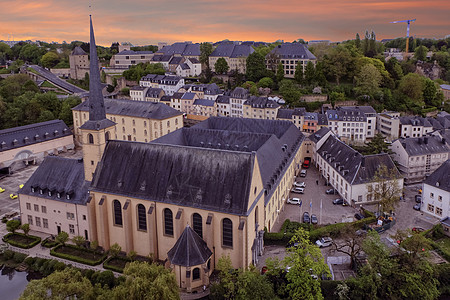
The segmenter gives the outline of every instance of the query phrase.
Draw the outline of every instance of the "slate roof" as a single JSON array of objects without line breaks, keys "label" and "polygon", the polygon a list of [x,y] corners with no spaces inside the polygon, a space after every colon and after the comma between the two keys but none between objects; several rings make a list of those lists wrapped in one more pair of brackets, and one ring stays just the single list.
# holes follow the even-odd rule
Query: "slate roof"
[{"label": "slate roof", "polygon": [[190,69],[189,65],[185,63],[181,63],[183,64],[180,64],[181,69],[186,70]]},{"label": "slate roof", "polygon": [[152,57],[152,61],[161,62],[169,62],[172,57],[172,55],[155,55]]},{"label": "slate roof", "polygon": [[194,100],[194,101],[193,105],[208,106],[214,106],[215,101],[214,100],[204,99],[198,99]]},{"label": "slate roof", "polygon": [[326,114],[318,114],[318,125],[328,125],[328,123],[327,119]]},{"label": "slate roof", "polygon": [[116,54],[117,55],[136,55],[149,54],[153,54],[153,52],[151,51],[140,51],[126,50],[122,50],[122,51]]},{"label": "slate roof", "polygon": [[437,169],[425,179],[424,183],[438,188],[444,190],[448,192],[450,192],[450,159],[445,162]]},{"label": "slate roof", "polygon": [[172,98],[177,99],[181,99],[184,93],[175,92],[172,97]]},{"label": "slate roof", "polygon": [[404,116],[399,118],[401,124],[404,125],[421,126],[428,127],[432,127],[432,124],[425,118],[420,117],[416,116],[412,117],[408,116]]},{"label": "slate roof", "polygon": [[8,150],[51,140],[72,135],[72,133],[66,124],[61,120],[53,120],[49,121],[1,130],[0,131],[0,152]]},{"label": "slate roof", "polygon": [[219,95],[216,100],[217,103],[226,104],[230,104],[230,96],[223,95]]},{"label": "slate roof", "polygon": [[160,102],[171,102],[172,97],[167,95],[163,95],[160,100]]},{"label": "slate roof", "polygon": [[269,55],[271,54],[275,54],[279,56],[280,58],[285,59],[306,59],[315,60],[316,58],[305,46],[304,44],[298,43],[284,43],[280,45],[279,45],[273,49]]},{"label": "slate roof", "polygon": [[76,46],[71,53],[71,55],[87,55],[87,54],[80,46]]},{"label": "slate roof", "polygon": [[266,97],[249,96],[251,97],[243,103],[245,104],[243,105],[248,105],[252,107],[253,108],[276,108],[280,106],[278,103],[272,100],[268,100],[268,98]]},{"label": "slate roof", "polygon": [[[183,114],[182,113],[162,103],[157,103],[146,101],[138,101],[118,99],[110,99],[104,98],[106,113],[114,115],[121,115],[139,117],[153,119],[164,119],[176,116]],[[71,109],[79,111],[89,111],[89,100],[88,100]]]},{"label": "slate roof", "polygon": [[178,54],[184,56],[200,56],[201,52],[200,51],[200,44],[194,44],[182,42],[178,42],[171,45],[164,46],[163,48],[157,51],[157,53],[163,53],[166,55],[171,55]]},{"label": "slate roof", "polygon": [[445,90],[450,90],[450,85],[444,84],[443,84],[439,86],[441,87],[441,88]]},{"label": "slate roof", "polygon": [[[182,54],[184,56],[200,56],[201,54],[200,48],[200,44],[196,44],[198,43],[194,44],[187,44]],[[200,62],[195,58],[192,59],[196,60],[198,64]],[[194,63],[192,60],[191,61]]]},{"label": "slate roof", "polygon": [[224,44],[220,44],[214,50],[211,54],[210,56],[215,57],[229,57],[231,58],[246,57],[255,51],[254,50],[250,45],[244,45]]},{"label": "slate roof", "polygon": [[363,184],[371,181],[379,166],[383,164],[390,170],[400,176],[398,170],[390,157],[387,153],[374,155],[368,155],[364,156],[332,135],[330,135],[317,152],[320,156],[328,162],[334,170],[342,176],[345,180],[351,184]]},{"label": "slate roof", "polygon": [[205,241],[188,225],[187,225],[185,229],[173,247],[169,250],[167,254],[171,264],[187,267],[195,266],[200,265],[208,261],[212,254],[212,251],[208,247]]},{"label": "slate roof", "polygon": [[326,127],[323,127],[317,131],[309,136],[309,139],[312,141],[316,143],[324,137],[330,130],[330,129]]},{"label": "slate roof", "polygon": [[[47,156],[33,174],[19,191],[18,193],[21,194],[59,201],[73,204],[86,205],[88,194],[88,190],[89,182],[85,181],[84,174],[84,167],[82,159],[72,159],[53,156]],[[52,191],[52,196],[48,196],[48,191]],[[39,193],[41,188],[44,190],[42,195]],[[57,192],[60,192],[60,198],[57,197]],[[32,192],[32,186],[36,192]],[[66,199],[69,193],[70,199]]]},{"label": "slate roof", "polygon": [[277,118],[286,119],[292,119],[293,114],[294,115],[301,116],[305,115],[306,111],[307,110],[303,107],[299,108],[289,109],[279,109],[277,114]]},{"label": "slate roof", "polygon": [[226,151],[153,143],[145,143],[121,141],[108,141],[102,159],[98,165],[91,185],[91,189],[99,192],[116,194],[148,200],[174,204],[179,206],[196,207],[208,210],[240,215],[246,215],[255,154],[243,152]]},{"label": "slate roof", "polygon": [[193,100],[196,95],[195,93],[187,92],[185,93],[184,93],[182,97],[181,98],[181,99],[186,100]]},{"label": "slate roof", "polygon": [[103,96],[102,91],[102,87],[100,79],[100,73],[98,65],[97,47],[96,46],[93,27],[92,23],[92,19],[90,16],[90,58],[89,87],[89,120],[79,127],[80,129],[95,130],[99,130],[107,128],[115,125],[116,123],[106,118],[106,114]]},{"label": "slate roof", "polygon": [[241,87],[237,87],[232,91],[230,96],[233,98],[242,99],[247,99],[249,95],[249,91],[248,90]]},{"label": "slate roof", "polygon": [[170,75],[171,76],[152,74],[148,74],[139,79],[142,81],[149,81],[153,83],[156,83],[164,85],[177,85],[180,80],[182,80],[182,77],[178,76],[174,76]]},{"label": "slate roof", "polygon": [[162,89],[160,88],[150,88],[147,90],[146,97],[155,98],[159,98],[162,91],[164,93]]},{"label": "slate roof", "polygon": [[196,58],[190,57],[192,58],[189,58],[187,59],[191,61],[191,63],[196,64],[200,64],[200,61]]},{"label": "slate roof", "polygon": [[435,136],[425,136],[427,137],[411,138],[403,138],[399,139],[400,143],[405,150],[409,156],[426,155],[426,154],[441,153],[449,152],[450,150],[447,144],[442,142],[440,138]]},{"label": "slate roof", "polygon": [[352,121],[352,122],[356,121],[365,122],[367,119],[366,113],[358,107],[338,107],[337,109],[331,110],[331,109],[326,111],[326,116],[329,121]]},{"label": "slate roof", "polygon": [[174,64],[176,65],[180,64],[180,63],[183,59],[183,57],[179,56],[174,56],[169,62],[169,64]]},{"label": "slate roof", "polygon": [[306,112],[304,116],[305,121],[306,120],[313,121],[318,121],[318,115],[317,113],[307,112]]}]

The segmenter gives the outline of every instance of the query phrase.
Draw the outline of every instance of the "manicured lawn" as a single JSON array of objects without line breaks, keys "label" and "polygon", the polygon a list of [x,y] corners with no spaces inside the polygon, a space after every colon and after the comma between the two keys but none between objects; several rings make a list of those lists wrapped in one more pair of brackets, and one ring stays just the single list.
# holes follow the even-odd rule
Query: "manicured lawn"
[{"label": "manicured lawn", "polygon": [[35,240],[35,239],[28,236],[24,236],[15,234],[10,236],[9,235],[8,239],[16,242],[24,244],[28,244],[34,242]]},{"label": "manicured lawn", "polygon": [[101,263],[106,258],[106,254],[97,252],[95,253],[91,250],[86,249],[77,247],[72,245],[61,245],[51,249],[50,253],[51,255],[81,263],[91,265],[97,265]]},{"label": "manicured lawn", "polygon": [[82,258],[92,260],[98,260],[101,255],[97,253],[98,254],[93,254],[95,253],[91,252],[81,249],[73,248],[71,247],[63,246],[54,250],[56,251],[54,252],[66,254],[73,256],[81,257]]}]

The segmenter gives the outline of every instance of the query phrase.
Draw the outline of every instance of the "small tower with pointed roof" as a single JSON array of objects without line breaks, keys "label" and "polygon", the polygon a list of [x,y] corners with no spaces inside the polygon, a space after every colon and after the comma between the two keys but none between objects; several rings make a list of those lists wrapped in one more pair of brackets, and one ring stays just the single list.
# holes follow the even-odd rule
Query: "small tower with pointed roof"
[{"label": "small tower with pointed roof", "polygon": [[70,72],[70,77],[77,80],[84,79],[86,73],[89,73],[89,60],[88,55],[81,47],[77,46],[76,46],[69,56]]},{"label": "small tower with pointed roof", "polygon": [[98,66],[98,60],[91,15],[90,18],[90,56],[93,63],[90,64],[89,99],[89,120],[84,123],[80,128],[82,136],[84,168],[85,174],[85,180],[91,181],[96,167],[102,156],[106,143],[113,134],[116,123],[106,118],[106,113],[100,79],[100,72]]}]

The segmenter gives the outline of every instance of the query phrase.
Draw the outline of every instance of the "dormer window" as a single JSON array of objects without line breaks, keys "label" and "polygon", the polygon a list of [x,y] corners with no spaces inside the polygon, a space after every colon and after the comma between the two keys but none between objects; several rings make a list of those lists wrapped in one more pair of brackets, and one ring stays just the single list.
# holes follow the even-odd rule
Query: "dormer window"
[{"label": "dormer window", "polygon": [[52,197],[50,196],[52,196],[52,192],[50,191],[48,191],[48,196]]},{"label": "dormer window", "polygon": [[61,193],[57,192],[56,196],[57,196],[58,199],[61,198]]},{"label": "dormer window", "polygon": [[43,195],[43,189],[40,189],[39,192],[40,195]]},{"label": "dormer window", "polygon": [[31,192],[34,193],[35,192],[35,188],[33,187],[31,187]]},{"label": "dormer window", "polygon": [[70,194],[67,194],[66,197],[67,200],[70,200],[71,196],[70,198]]}]

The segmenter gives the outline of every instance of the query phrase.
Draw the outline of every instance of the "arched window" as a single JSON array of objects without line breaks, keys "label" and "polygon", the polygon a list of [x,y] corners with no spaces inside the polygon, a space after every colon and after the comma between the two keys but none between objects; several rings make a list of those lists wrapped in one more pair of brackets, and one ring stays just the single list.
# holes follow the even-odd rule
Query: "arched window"
[{"label": "arched window", "polygon": [[170,121],[167,121],[167,126],[170,127]]},{"label": "arched window", "polygon": [[144,130],[144,136],[147,136],[147,130]]},{"label": "arched window", "polygon": [[178,119],[175,119],[175,125],[178,125]]},{"label": "arched window", "polygon": [[147,230],[146,213],[145,206],[141,204],[139,204],[137,205],[138,223],[138,229],[141,230]]},{"label": "arched window", "polygon": [[88,140],[89,144],[93,144],[94,143],[94,139],[93,135],[89,133],[88,136]]},{"label": "arched window", "polygon": [[193,271],[193,281],[195,280],[199,280],[200,278],[200,269],[198,268],[194,268]]},{"label": "arched window", "polygon": [[110,134],[108,130],[105,134],[105,141],[108,141],[110,138]]},{"label": "arched window", "polygon": [[200,214],[196,213],[194,213],[192,218],[193,218],[192,222],[193,226],[193,230],[202,238],[203,238],[202,233],[202,218]]},{"label": "arched window", "polygon": [[123,224],[122,219],[122,215],[121,204],[119,200],[115,200],[113,201],[113,205],[114,215],[113,213],[114,221],[114,225],[122,226]]},{"label": "arched window", "polygon": [[232,222],[230,219],[226,218],[222,220],[222,242],[223,246],[233,247],[233,239],[232,226]]},{"label": "arched window", "polygon": [[135,120],[132,121],[133,125],[134,127],[135,125]]},{"label": "arched window", "polygon": [[137,129],[133,128],[133,134],[136,134],[136,130]]},{"label": "arched window", "polygon": [[147,125],[147,122],[145,120],[144,122],[144,127],[148,126]]},{"label": "arched window", "polygon": [[173,236],[173,215],[171,210],[167,208],[165,209],[164,210],[164,234],[167,235]]}]

